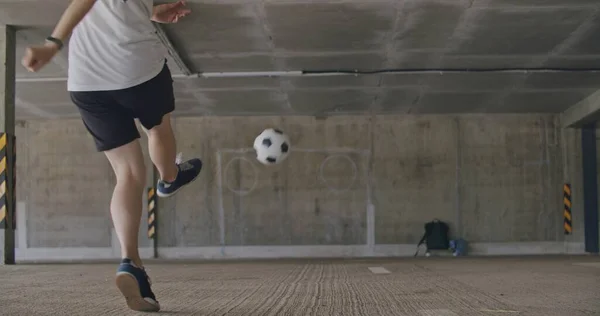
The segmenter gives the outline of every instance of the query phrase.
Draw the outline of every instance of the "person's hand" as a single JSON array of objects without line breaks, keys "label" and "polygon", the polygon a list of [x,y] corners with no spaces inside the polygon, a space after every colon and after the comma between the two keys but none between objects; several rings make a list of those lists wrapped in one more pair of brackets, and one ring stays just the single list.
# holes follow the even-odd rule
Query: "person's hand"
[{"label": "person's hand", "polygon": [[185,0],[179,0],[178,2],[158,5],[153,8],[153,12],[152,21],[160,23],[176,23],[181,18],[189,14],[192,11],[184,6],[186,5]]},{"label": "person's hand", "polygon": [[22,59],[22,64],[28,71],[32,72],[36,72],[46,65],[56,54],[59,50],[58,46],[54,44],[46,44],[48,45],[39,46],[27,47],[24,55]]}]

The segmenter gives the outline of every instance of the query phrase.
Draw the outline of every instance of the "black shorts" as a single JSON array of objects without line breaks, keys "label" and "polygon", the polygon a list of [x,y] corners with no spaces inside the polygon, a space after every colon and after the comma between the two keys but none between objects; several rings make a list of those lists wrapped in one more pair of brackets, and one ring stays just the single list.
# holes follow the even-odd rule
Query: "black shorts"
[{"label": "black shorts", "polygon": [[173,87],[173,82],[169,68],[165,63],[163,70],[155,77],[139,85],[125,89],[108,91],[78,91],[70,92],[71,99],[78,108],[85,126],[93,137],[98,151],[107,151],[128,144],[141,136],[135,124],[135,118],[139,119],[140,123],[148,130],[160,124],[164,115],[172,112],[175,108],[175,101]]}]

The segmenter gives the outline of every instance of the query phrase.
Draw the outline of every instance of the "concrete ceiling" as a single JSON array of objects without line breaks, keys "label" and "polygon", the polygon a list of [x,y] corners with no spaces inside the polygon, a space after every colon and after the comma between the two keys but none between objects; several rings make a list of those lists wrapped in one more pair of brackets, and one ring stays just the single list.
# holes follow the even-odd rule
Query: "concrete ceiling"
[{"label": "concrete ceiling", "polygon": [[[193,73],[222,72],[319,70],[444,69],[539,68],[570,68],[569,72],[443,72],[304,77],[196,78],[177,78],[175,84],[178,100],[177,113],[182,115],[323,115],[373,113],[560,113],[600,88],[600,72],[588,72],[586,68],[600,68],[600,0],[430,0],[390,1],[372,0],[354,1],[260,0],[187,1],[194,13],[176,25],[167,25],[164,30],[184,63]],[[17,67],[17,113],[20,118],[65,117],[79,115],[65,92],[67,57],[65,52],[39,74],[29,74],[21,67]],[[41,42],[50,31],[64,9],[67,1],[45,0],[0,1],[0,23],[27,26],[18,32],[18,60],[27,44]],[[169,63],[174,74],[182,75],[182,71],[172,57]]]}]

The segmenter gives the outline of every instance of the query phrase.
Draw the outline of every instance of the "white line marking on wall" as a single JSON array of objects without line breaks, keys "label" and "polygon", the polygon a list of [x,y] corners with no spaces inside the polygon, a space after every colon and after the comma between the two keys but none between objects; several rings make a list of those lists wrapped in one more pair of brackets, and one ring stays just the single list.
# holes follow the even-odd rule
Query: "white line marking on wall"
[{"label": "white line marking on wall", "polygon": [[455,313],[448,309],[435,309],[431,310],[422,310],[418,312],[423,316],[457,316],[459,315]]},{"label": "white line marking on wall", "polygon": [[383,267],[369,267],[368,269],[374,274],[390,274],[391,272]]},{"label": "white line marking on wall", "polygon": [[[348,191],[353,186],[356,181],[358,174],[358,167],[355,161],[347,154],[333,154],[326,157],[321,163],[318,169],[318,177],[319,179],[329,191],[333,192],[342,193]],[[337,187],[329,182],[324,172],[325,166],[329,164],[334,159],[338,159],[344,160],[349,162],[352,170],[349,182],[349,184],[344,187]],[[335,165],[339,165],[339,163],[331,163]]]},{"label": "white line marking on wall", "polygon": [[[223,190],[226,189],[225,177],[225,168],[223,158],[224,154],[234,154],[241,155],[255,152],[255,149],[251,147],[243,148],[219,148],[216,153],[217,157],[217,167],[216,171],[217,175],[218,206],[221,250],[221,254],[225,256],[226,223],[225,218],[225,209],[223,198]],[[312,153],[323,153],[330,156],[345,156],[351,154],[359,155],[370,160],[370,151],[366,149],[352,148],[302,148],[292,147],[290,150],[291,154],[295,152]],[[365,175],[367,178],[366,192],[367,212],[367,234],[366,239],[367,245],[371,247],[365,255],[371,256],[374,251],[375,239],[375,208],[371,202],[371,193],[369,188],[368,171],[366,167]],[[354,170],[354,178],[358,178],[358,167],[357,162],[348,157]],[[248,159],[239,156],[232,159]],[[319,178],[319,169],[317,169],[317,175]],[[251,192],[241,192],[245,195]]]},{"label": "white line marking on wall", "polygon": [[219,206],[218,210],[219,214],[219,225],[220,243],[221,247],[225,245],[225,220],[223,194],[222,175],[221,148],[217,152],[217,178],[218,198]]},{"label": "white line marking on wall", "polygon": [[[238,156],[230,159],[228,163],[225,165],[224,170],[220,173],[222,178],[221,187],[219,187],[219,190],[222,190],[222,182],[225,181],[225,187],[230,191],[239,196],[244,196],[250,194],[256,187],[258,183],[258,179],[259,173],[254,163],[247,158],[242,156]],[[228,175],[232,167],[232,163],[236,161],[246,161],[252,168],[254,176],[253,182],[249,189],[244,190],[241,187],[238,189],[233,188],[230,183],[225,179],[228,179]]]},{"label": "white line marking on wall", "polygon": [[19,201],[17,204],[16,214],[17,230],[16,228],[18,244],[18,249],[25,249],[28,247],[27,232],[27,211],[25,202]]},{"label": "white line marking on wall", "polygon": [[373,204],[369,203],[367,206],[367,245],[372,246],[376,245],[375,244],[375,207]]}]

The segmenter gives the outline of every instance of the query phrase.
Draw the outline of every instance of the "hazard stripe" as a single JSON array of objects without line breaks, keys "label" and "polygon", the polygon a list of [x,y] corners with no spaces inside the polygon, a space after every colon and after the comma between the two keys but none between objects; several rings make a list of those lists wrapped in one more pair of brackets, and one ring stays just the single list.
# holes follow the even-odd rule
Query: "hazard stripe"
[{"label": "hazard stripe", "polygon": [[569,184],[565,184],[563,187],[564,193],[570,196],[571,194],[571,189]]},{"label": "hazard stripe", "polygon": [[563,220],[564,235],[568,235],[572,234],[572,214],[571,209],[572,207],[571,188],[570,184],[565,183],[563,187],[563,205],[564,207],[563,216],[564,222]]},{"label": "hazard stripe", "polygon": [[154,239],[156,235],[156,217],[155,213],[156,209],[156,203],[155,198],[156,200],[155,189],[153,188],[149,188],[147,197],[148,199],[148,238],[150,239]]},{"label": "hazard stripe", "polygon": [[7,199],[6,192],[7,188],[6,181],[7,158],[6,153],[7,137],[6,133],[1,133],[0,136],[0,228],[5,229],[9,226],[6,220],[8,216],[7,211]]}]

